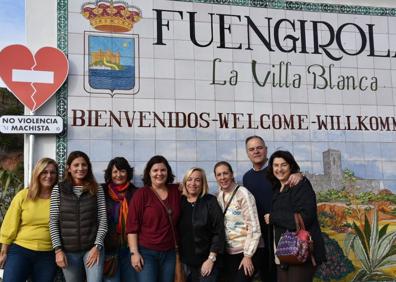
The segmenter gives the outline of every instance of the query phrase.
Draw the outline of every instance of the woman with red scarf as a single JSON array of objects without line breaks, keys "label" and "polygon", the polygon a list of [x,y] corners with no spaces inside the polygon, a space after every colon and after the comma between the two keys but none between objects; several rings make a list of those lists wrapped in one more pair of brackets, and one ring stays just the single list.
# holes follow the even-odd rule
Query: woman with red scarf
[{"label": "woman with red scarf", "polygon": [[125,229],[129,203],[137,188],[130,182],[133,176],[133,169],[125,158],[121,157],[116,157],[110,161],[105,172],[105,184],[103,184],[106,197],[106,201],[108,224],[108,232],[105,239],[105,253],[106,255],[104,267],[104,281],[109,282],[137,282],[136,273],[130,262],[130,256]]}]

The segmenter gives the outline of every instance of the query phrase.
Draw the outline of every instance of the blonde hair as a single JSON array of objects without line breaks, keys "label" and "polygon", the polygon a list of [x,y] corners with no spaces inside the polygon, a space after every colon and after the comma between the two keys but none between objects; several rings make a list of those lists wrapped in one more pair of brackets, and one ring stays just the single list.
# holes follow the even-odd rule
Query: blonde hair
[{"label": "blonde hair", "polygon": [[204,195],[208,194],[209,189],[207,179],[205,172],[202,168],[194,167],[189,170],[188,170],[183,178],[182,185],[181,183],[182,193],[183,195],[187,196],[188,194],[186,187],[186,184],[189,177],[196,171],[200,172],[201,175],[202,187],[199,197],[203,197]]},{"label": "blonde hair", "polygon": [[58,165],[55,160],[54,160],[50,158],[41,158],[36,164],[32,172],[32,174],[28,191],[27,198],[33,200],[33,201],[37,199],[38,198],[41,191],[40,176],[47,166],[51,164],[54,165],[57,173],[56,177],[56,181],[54,183],[55,185],[58,181]]}]

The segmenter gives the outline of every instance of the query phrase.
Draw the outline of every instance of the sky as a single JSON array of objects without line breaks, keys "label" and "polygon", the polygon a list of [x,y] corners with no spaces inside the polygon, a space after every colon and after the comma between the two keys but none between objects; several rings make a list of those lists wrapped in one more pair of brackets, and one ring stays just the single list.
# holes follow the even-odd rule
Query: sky
[{"label": "sky", "polygon": [[[1,0],[2,6],[0,10],[0,50],[9,45],[14,44],[26,44],[25,27],[25,0]],[[0,87],[4,87],[4,85],[0,78]]]}]

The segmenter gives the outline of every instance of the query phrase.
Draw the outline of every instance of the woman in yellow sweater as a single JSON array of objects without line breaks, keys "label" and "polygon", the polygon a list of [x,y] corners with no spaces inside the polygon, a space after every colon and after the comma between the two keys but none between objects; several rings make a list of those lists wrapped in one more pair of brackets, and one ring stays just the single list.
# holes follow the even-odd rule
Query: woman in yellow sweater
[{"label": "woman in yellow sweater", "polygon": [[55,257],[51,242],[49,230],[49,208],[50,204],[49,200],[53,186],[57,183],[58,177],[58,168],[57,163],[52,159],[48,158],[44,158],[38,161],[33,171],[29,189],[24,189],[17,194],[12,201],[3,222],[0,233],[0,243],[2,243],[0,254],[0,267],[4,267],[4,277],[3,282],[20,282],[25,281],[30,277],[33,282],[45,282],[53,281],[56,271]]}]

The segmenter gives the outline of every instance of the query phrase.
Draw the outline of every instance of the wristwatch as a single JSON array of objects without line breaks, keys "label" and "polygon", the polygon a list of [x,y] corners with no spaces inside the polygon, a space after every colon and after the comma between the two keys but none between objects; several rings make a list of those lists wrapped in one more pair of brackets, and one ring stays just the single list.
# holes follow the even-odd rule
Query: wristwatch
[{"label": "wristwatch", "polygon": [[216,256],[214,255],[209,255],[208,259],[210,260],[214,263],[216,260]]},{"label": "wristwatch", "polygon": [[97,244],[95,245],[98,250],[98,251],[102,251],[103,250],[103,246],[99,244]]}]

